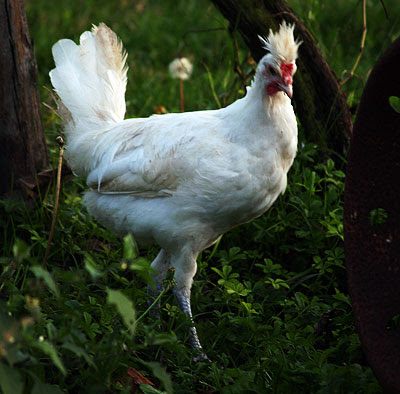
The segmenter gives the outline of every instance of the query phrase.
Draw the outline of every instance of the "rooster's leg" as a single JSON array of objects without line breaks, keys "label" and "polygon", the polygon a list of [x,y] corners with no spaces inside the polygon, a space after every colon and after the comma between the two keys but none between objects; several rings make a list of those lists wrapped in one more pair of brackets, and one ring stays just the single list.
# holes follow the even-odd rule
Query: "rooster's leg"
[{"label": "rooster's leg", "polygon": [[[193,317],[191,310],[190,299],[190,293],[185,289],[179,289],[175,288],[174,293],[179,306],[182,311],[187,315],[189,319],[191,324],[194,324]],[[202,352],[202,347],[199,340],[196,329],[193,325],[189,329],[189,341],[195,350]]]},{"label": "rooster's leg", "polygon": [[[159,296],[163,289],[162,282],[165,279],[169,266],[170,259],[168,254],[163,248],[159,253],[152,263],[151,266],[156,272],[153,277],[154,281],[154,289],[152,286],[148,285],[147,291],[149,296],[149,305],[151,305],[158,296]],[[150,315],[158,319],[160,318],[159,310],[160,306],[160,301],[159,299],[150,312]]]},{"label": "rooster's leg", "polygon": [[179,307],[189,318],[191,325],[189,329],[189,341],[192,346],[200,354],[193,360],[196,361],[203,359],[209,360],[207,356],[204,352],[200,343],[196,329],[194,324],[190,301],[190,292],[192,281],[197,269],[197,264],[194,256],[190,256],[189,258],[183,260],[182,257],[177,259],[178,261],[174,261],[175,273],[174,278],[176,282],[176,285],[174,289],[174,293]]}]

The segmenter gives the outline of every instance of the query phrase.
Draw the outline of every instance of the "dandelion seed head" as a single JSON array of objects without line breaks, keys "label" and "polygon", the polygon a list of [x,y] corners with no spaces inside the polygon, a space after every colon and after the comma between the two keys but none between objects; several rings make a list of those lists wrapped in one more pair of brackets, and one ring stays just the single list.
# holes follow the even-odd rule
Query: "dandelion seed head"
[{"label": "dandelion seed head", "polygon": [[191,75],[193,70],[193,66],[191,62],[186,58],[184,57],[180,57],[182,58],[177,58],[172,61],[169,65],[169,71],[172,77],[178,79],[185,80],[189,79]]}]

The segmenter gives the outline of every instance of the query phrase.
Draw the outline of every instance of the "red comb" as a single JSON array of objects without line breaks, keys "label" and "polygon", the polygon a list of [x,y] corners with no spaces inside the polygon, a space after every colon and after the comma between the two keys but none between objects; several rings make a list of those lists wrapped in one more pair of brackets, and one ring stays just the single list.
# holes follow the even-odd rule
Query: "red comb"
[{"label": "red comb", "polygon": [[281,64],[282,78],[286,84],[290,84],[292,83],[292,79],[293,65],[292,63],[286,64],[287,63],[283,63]]},{"label": "red comb", "polygon": [[281,69],[282,73],[284,76],[288,74],[291,75],[293,71],[293,65],[292,63],[286,64],[287,63],[282,63],[281,65]]}]

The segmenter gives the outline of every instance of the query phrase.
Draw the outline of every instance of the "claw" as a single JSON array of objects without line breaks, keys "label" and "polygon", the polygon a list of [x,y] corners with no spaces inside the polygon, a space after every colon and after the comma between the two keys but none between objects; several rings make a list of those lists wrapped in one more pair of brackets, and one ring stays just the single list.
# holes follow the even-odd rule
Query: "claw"
[{"label": "claw", "polygon": [[211,360],[205,353],[201,352],[201,353],[197,355],[197,356],[192,359],[194,363],[195,362],[196,363],[203,360],[206,361],[210,362],[209,363],[213,362]]}]

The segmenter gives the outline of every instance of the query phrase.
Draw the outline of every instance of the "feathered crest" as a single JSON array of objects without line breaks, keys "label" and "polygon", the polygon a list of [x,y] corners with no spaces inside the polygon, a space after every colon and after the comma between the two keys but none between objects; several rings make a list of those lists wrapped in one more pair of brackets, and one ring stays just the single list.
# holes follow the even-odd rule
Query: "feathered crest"
[{"label": "feathered crest", "polygon": [[261,42],[263,47],[270,52],[275,59],[282,61],[286,63],[291,63],[295,61],[297,57],[298,48],[301,44],[301,41],[296,41],[293,33],[295,28],[294,24],[287,24],[286,21],[283,21],[278,32],[274,33],[270,28],[268,39],[258,36]]}]

